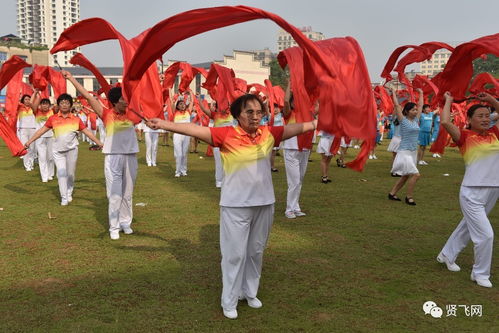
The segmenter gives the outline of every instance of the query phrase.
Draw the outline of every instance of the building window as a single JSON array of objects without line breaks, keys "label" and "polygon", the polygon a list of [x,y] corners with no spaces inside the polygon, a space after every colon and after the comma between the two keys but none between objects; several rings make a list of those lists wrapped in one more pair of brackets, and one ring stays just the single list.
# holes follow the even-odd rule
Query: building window
[{"label": "building window", "polygon": [[98,83],[97,79],[93,78],[93,86],[92,90],[97,92],[100,88],[100,84]]},{"label": "building window", "polygon": [[0,62],[3,62],[7,60],[7,53],[5,52],[0,52]]}]

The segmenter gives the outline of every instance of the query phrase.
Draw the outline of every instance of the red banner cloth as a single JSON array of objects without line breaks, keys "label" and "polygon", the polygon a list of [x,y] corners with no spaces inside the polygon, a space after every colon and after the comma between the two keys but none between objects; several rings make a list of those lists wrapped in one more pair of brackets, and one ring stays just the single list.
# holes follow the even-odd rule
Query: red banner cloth
[{"label": "red banner cloth", "polygon": [[393,101],[391,97],[387,92],[384,86],[376,86],[374,90],[375,92],[379,94],[380,103],[379,105],[379,109],[383,111],[385,115],[389,115],[393,113],[394,107]]},{"label": "red banner cloth", "polygon": [[90,71],[95,77],[106,95],[111,88],[110,84],[107,81],[102,74],[84,55],[80,53],[76,53],[69,61],[71,64],[78,65]]},{"label": "red banner cloth", "polygon": [[2,90],[9,82],[15,74],[25,67],[32,67],[18,56],[12,56],[11,58],[4,62],[0,70],[0,90]]},{"label": "red banner cloth", "polygon": [[[80,46],[111,39],[117,39],[120,45],[122,51],[124,66],[124,77],[129,64],[144,36],[148,30],[144,32],[132,39],[128,40],[120,33],[108,22],[99,18],[91,18],[79,22],[66,29],[60,36],[56,43],[50,51],[52,54],[62,51],[68,51]],[[145,117],[150,118],[159,117],[162,113],[162,89],[159,80],[158,70],[155,61],[158,57],[148,64],[144,69],[140,76],[137,80],[136,85],[138,90],[134,98],[129,98],[128,89],[123,89],[124,98],[129,102],[129,108],[137,112],[142,112]],[[140,121],[139,117],[130,111],[127,111],[128,118],[134,121]]]},{"label": "red banner cloth", "polygon": [[0,136],[6,144],[13,157],[14,156],[20,156],[24,155],[28,152],[25,150],[23,145],[18,138],[14,130],[6,120],[0,112]]},{"label": "red banner cloth", "polygon": [[465,94],[473,74],[473,60],[485,54],[493,54],[499,57],[499,33],[496,34],[482,37],[469,42],[458,45],[450,57],[443,71],[435,76],[432,80],[439,89],[437,100],[443,103],[443,94],[448,90],[456,100],[465,98]]},{"label": "red banner cloth", "polygon": [[167,69],[164,74],[163,88],[170,89],[174,85],[177,75],[180,70],[182,71],[180,82],[178,89],[181,93],[188,90],[190,84],[194,78],[199,73],[205,77],[207,76],[207,71],[201,68],[194,67],[189,64],[185,62],[176,62],[171,65]]},{"label": "red banner cloth", "polygon": [[[376,135],[376,107],[370,79],[362,51],[356,40],[351,37],[336,38],[320,41],[313,43],[327,55],[333,64],[338,77],[329,83],[321,86],[319,98],[320,102],[320,109],[317,130],[323,130],[338,137],[345,136],[364,139],[364,144],[359,154],[355,160],[346,164],[351,168],[358,171],[362,170],[374,143]],[[311,112],[313,105],[313,95],[307,93],[303,86],[306,76],[314,75],[314,72],[304,72],[301,63],[301,50],[295,47],[284,50],[277,56],[281,66],[290,65],[291,83],[295,104],[295,109],[300,111],[297,115],[297,122],[309,121],[313,119]]]},{"label": "red banner cloth", "polygon": [[[329,61],[324,55],[301,31],[278,16],[260,9],[246,6],[223,6],[219,7],[196,9],[178,14],[160,22],[150,29],[144,38],[128,67],[124,79],[124,86],[128,96],[132,94],[139,80],[148,67],[178,42],[198,34],[223,27],[258,19],[270,19],[287,31],[304,51],[304,59],[303,64],[307,72],[317,73],[317,68],[323,68],[330,78],[334,77],[334,71]],[[311,92],[319,88],[318,76],[309,76],[305,82],[306,89]]]},{"label": "red banner cloth", "polygon": [[226,110],[235,99],[244,94],[244,92],[236,91],[234,79],[236,78],[233,70],[223,66],[213,63],[212,63],[206,79],[202,85],[209,93],[212,99],[214,99],[217,103],[218,110]]},{"label": "red banner cloth", "polygon": [[407,50],[407,49],[412,48],[426,55],[426,57],[430,56],[431,58],[431,55],[427,49],[423,47],[415,45],[405,45],[397,48],[393,51],[384,67],[382,72],[380,76],[383,78],[385,78],[387,82],[393,80],[393,78],[390,73],[391,73],[394,68],[397,61],[401,54]]},{"label": "red banner cloth", "polygon": [[[495,78],[489,73],[484,72],[477,75],[474,79],[469,89],[472,94],[478,94],[482,92],[487,92],[492,95],[497,97],[499,93],[499,81]],[[492,85],[491,89],[485,89],[486,84]]]}]

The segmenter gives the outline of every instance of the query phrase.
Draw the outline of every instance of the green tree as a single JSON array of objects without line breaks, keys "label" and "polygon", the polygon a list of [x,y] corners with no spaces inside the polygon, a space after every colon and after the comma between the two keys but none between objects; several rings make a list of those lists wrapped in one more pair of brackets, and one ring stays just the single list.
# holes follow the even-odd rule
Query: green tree
[{"label": "green tree", "polygon": [[278,59],[274,59],[269,63],[270,69],[270,80],[273,86],[280,85],[284,90],[286,87],[288,79],[288,75],[289,75],[287,71],[282,69],[279,64],[277,60]]},{"label": "green tree", "polygon": [[473,61],[474,76],[482,72],[487,72],[489,73],[495,77],[499,77],[499,57],[496,56],[492,54],[488,54],[486,60],[479,58]]}]

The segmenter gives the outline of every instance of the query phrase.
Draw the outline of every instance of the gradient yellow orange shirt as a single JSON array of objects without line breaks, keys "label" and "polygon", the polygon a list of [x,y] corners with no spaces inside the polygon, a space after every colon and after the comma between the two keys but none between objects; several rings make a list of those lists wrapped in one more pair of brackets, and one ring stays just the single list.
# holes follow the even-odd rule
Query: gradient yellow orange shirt
[{"label": "gradient yellow orange shirt", "polygon": [[216,127],[210,128],[214,148],[219,146],[223,165],[224,175],[222,183],[220,205],[227,207],[245,207],[267,205],[275,203],[270,163],[272,148],[279,145],[285,127],[278,127],[260,126],[254,137],[250,135],[239,126],[231,127]]},{"label": "gradient yellow orange shirt", "polygon": [[464,186],[490,186],[494,187],[499,186],[499,172],[496,170],[499,165],[499,131],[497,127],[493,126],[484,134],[480,134],[471,130],[466,129],[462,129],[460,139],[457,143],[464,160],[466,168],[462,184]]},{"label": "gradient yellow orange shirt", "polygon": [[53,151],[62,152],[70,150],[76,148],[78,145],[78,132],[86,128],[80,118],[70,113],[68,113],[66,117],[61,113],[51,116],[46,122],[44,126],[53,130],[54,136]]}]

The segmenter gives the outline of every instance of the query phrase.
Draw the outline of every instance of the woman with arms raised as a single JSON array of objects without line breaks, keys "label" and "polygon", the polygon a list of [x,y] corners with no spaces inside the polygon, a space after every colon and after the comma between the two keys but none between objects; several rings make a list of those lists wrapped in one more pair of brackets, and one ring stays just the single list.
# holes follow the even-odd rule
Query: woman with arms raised
[{"label": "woman with arms raised", "polygon": [[315,130],[316,122],[299,123],[280,127],[261,126],[260,122],[265,109],[261,101],[254,95],[248,94],[240,97],[233,102],[230,108],[231,113],[239,125],[224,127],[203,127],[188,123],[174,123],[158,119],[150,119],[148,126],[196,137],[215,147],[219,147],[223,161],[224,175],[221,188],[220,211],[220,244],[222,256],[222,269],[223,287],[221,303],[225,317],[232,319],[237,318],[237,307],[238,299],[246,299],[250,307],[257,308],[263,306],[257,296],[262,265],[263,252],[266,245],[273,220],[275,199],[271,174],[270,159],[273,147],[278,145],[283,140],[305,132]]},{"label": "woman with arms raised", "polygon": [[[446,92],[444,96],[446,100],[441,115],[441,123],[456,143],[460,150],[464,160],[466,169],[460,190],[459,199],[463,218],[451,235],[437,258],[440,263],[445,263],[449,271],[459,271],[460,267],[454,261],[470,240],[474,243],[474,263],[470,279],[483,287],[493,287],[489,279],[492,260],[493,242],[494,233],[487,215],[493,208],[499,196],[499,176],[497,169],[499,162],[499,130],[496,124],[490,128],[490,118],[491,110],[485,105],[477,104],[470,107],[467,112],[469,128],[461,130],[450,121],[450,111],[453,99],[450,93]],[[478,97],[493,106],[495,110],[499,110],[499,102],[489,94],[484,93]]]}]

